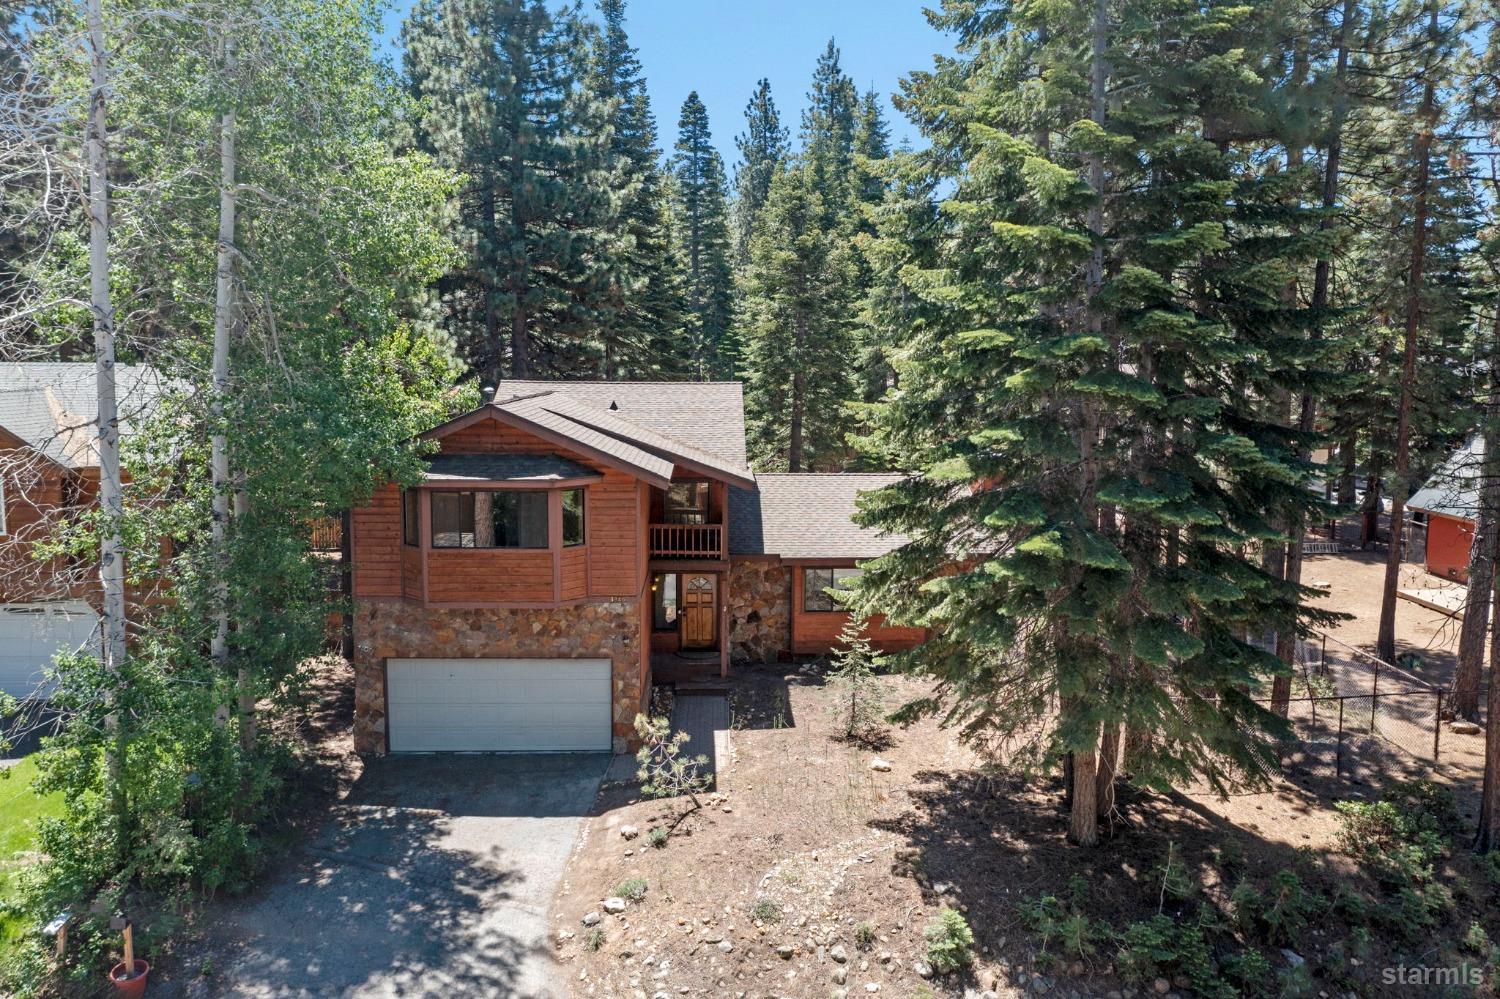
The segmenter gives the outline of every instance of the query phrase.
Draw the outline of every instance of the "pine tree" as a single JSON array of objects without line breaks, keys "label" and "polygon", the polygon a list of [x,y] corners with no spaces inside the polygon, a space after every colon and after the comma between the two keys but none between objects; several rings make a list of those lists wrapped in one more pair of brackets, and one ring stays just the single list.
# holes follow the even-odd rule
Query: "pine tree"
[{"label": "pine tree", "polygon": [[852,396],[851,338],[854,262],[848,242],[824,226],[825,210],[807,166],[777,172],[753,238],[743,300],[747,421],[752,459],[760,469],[798,471],[839,467],[847,450],[843,442],[844,403]]},{"label": "pine tree", "polygon": [[803,111],[801,133],[802,155],[809,169],[812,187],[822,200],[827,224],[831,228],[846,219],[853,197],[853,169],[859,98],[853,80],[841,69],[839,49],[831,38],[815,67],[811,88],[807,95],[808,107]]},{"label": "pine tree", "polygon": [[870,745],[878,744],[886,734],[885,724],[887,692],[876,671],[881,662],[866,632],[864,620],[852,614],[840,633],[827,679],[834,696],[832,709],[837,730],[843,739]]},{"label": "pine tree", "polygon": [[1312,265],[1314,247],[1294,234],[1313,225],[1285,202],[1286,177],[1264,155],[1269,144],[1284,146],[1288,127],[1268,100],[1269,41],[1290,36],[1259,20],[1271,12],[1212,2],[1122,0],[1084,5],[1000,5],[979,19],[955,0],[933,18],[959,35],[959,56],[907,81],[903,105],[934,145],[920,156],[933,192],[950,191],[938,216],[909,210],[883,218],[883,244],[910,233],[911,261],[893,276],[881,257],[885,302],[900,292],[919,303],[897,313],[919,319],[895,359],[899,385],[876,411],[875,453],[921,474],[866,498],[859,520],[911,540],[864,568],[855,609],[934,632],[907,662],[937,680],[937,698],[905,709],[907,718],[938,709],[980,747],[1004,747],[1014,767],[1066,767],[1071,776],[1069,836],[1083,845],[1098,842],[1098,815],[1110,808],[1121,743],[1137,733],[1133,779],[1156,788],[1197,779],[1217,789],[1263,780],[1277,764],[1273,746],[1285,724],[1257,700],[1283,665],[1245,640],[1263,630],[1323,618],[1299,606],[1300,590],[1264,571],[1252,550],[1278,536],[1267,513],[1310,509],[1304,435],[1267,415],[1259,400],[1304,388],[1303,351],[1286,349],[1306,320],[1285,293],[1288,273]]},{"label": "pine tree", "polygon": [[853,194],[855,199],[865,205],[874,205],[880,202],[884,193],[884,186],[874,165],[890,156],[890,131],[880,104],[879,96],[873,89],[865,92],[859,103],[854,131]]},{"label": "pine tree", "polygon": [[423,0],[404,27],[407,68],[413,94],[424,103],[418,143],[444,165],[468,178],[459,202],[459,226],[467,263],[439,284],[451,330],[476,369],[496,378],[505,370],[516,377],[598,371],[601,352],[595,336],[609,284],[609,227],[620,211],[607,104],[578,85],[585,50],[583,26],[570,8],[554,15],[543,0]]},{"label": "pine tree", "polygon": [[768,195],[773,175],[789,157],[788,133],[781,123],[771,92],[769,81],[762,77],[745,108],[746,130],[735,139],[741,157],[734,174],[735,194],[734,215],[737,259],[741,267],[748,263],[754,226]]},{"label": "pine tree", "polygon": [[687,350],[695,377],[704,380],[731,377],[737,351],[732,339],[734,305],[725,175],[721,158],[712,143],[707,111],[695,90],[683,104],[672,165],[675,182],[676,232],[685,279],[689,315]]},{"label": "pine tree", "polygon": [[625,25],[625,0],[600,0],[602,23],[594,41],[588,84],[592,93],[612,101],[610,151],[621,209],[607,227],[609,241],[604,260],[608,271],[599,334],[603,354],[602,371],[605,378],[657,378],[682,372],[686,365],[676,342],[685,318],[685,293],[670,236],[670,223],[663,209],[666,199],[655,121],[636,49],[630,44]]}]

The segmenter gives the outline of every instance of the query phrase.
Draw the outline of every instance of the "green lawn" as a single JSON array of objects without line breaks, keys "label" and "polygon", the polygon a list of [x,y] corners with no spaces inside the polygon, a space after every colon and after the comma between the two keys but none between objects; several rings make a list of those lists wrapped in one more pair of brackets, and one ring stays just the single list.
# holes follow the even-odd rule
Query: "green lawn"
[{"label": "green lawn", "polygon": [[[31,785],[36,773],[34,758],[26,758],[0,778],[0,899],[8,900],[16,879],[16,873],[25,861],[17,857],[35,848],[35,829],[37,820],[43,817],[60,815],[62,811],[62,796],[56,793],[41,797],[33,792]],[[0,945],[12,939],[24,929],[17,918],[0,910]]]}]

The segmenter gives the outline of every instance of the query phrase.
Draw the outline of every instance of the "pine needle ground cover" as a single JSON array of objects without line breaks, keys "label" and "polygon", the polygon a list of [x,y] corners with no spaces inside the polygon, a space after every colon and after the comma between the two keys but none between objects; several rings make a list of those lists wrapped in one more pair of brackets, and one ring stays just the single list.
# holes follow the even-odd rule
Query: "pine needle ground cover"
[{"label": "pine needle ground cover", "polygon": [[[595,995],[666,992],[822,997],[879,983],[879,995],[963,995],[966,988],[1008,995],[1043,986],[1048,994],[1170,993],[1187,995],[1380,995],[1386,967],[1442,964],[1489,976],[1490,941],[1500,935],[1500,870],[1467,853],[1463,809],[1448,798],[1449,787],[1391,782],[1383,805],[1378,788],[1278,781],[1270,791],[1219,800],[1208,793],[1148,794],[1125,789],[1101,847],[1083,850],[1067,843],[1059,778],[986,774],[971,751],[931,720],[892,729],[890,742],[875,751],[842,738],[827,670],[772,665],[736,668],[731,680],[732,756],[719,762],[717,790],[661,849],[646,843],[645,832],[672,816],[682,803],[644,800],[630,783],[605,786],[550,915],[563,977]],[[925,931],[948,908],[959,914],[974,936],[973,963],[945,976],[933,963]],[[616,915],[599,905],[632,877],[649,882],[651,892]],[[924,692],[916,679],[891,677],[890,706]],[[1462,792],[1479,774],[1460,767],[1445,778]],[[1399,869],[1379,860],[1405,843]],[[595,928],[580,921],[595,910],[603,919]]]},{"label": "pine needle ground cover", "polygon": [[23,921],[5,908],[11,898],[21,869],[26,866],[35,847],[37,823],[42,819],[61,816],[62,810],[61,794],[38,795],[31,787],[37,768],[32,759],[27,758],[10,768],[8,773],[0,777],[0,945],[13,940],[23,929]]}]

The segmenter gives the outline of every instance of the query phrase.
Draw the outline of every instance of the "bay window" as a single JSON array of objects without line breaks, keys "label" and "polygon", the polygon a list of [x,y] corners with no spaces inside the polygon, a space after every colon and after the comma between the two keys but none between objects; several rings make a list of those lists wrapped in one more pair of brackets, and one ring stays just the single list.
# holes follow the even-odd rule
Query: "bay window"
[{"label": "bay window", "polygon": [[490,491],[434,491],[431,495],[431,516],[432,548],[511,548],[544,549],[549,547],[548,492],[532,490],[494,490]]}]

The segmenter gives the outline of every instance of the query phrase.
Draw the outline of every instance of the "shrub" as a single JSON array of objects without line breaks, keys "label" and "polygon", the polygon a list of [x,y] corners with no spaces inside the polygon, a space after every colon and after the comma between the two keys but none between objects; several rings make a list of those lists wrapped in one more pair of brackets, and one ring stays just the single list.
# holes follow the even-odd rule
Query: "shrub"
[{"label": "shrub", "polygon": [[780,922],[782,914],[780,905],[770,899],[763,898],[756,901],[752,907],[751,912],[752,919],[757,922],[766,923]]},{"label": "shrub", "polygon": [[1178,855],[1175,843],[1170,843],[1165,860],[1155,868],[1154,881],[1159,888],[1160,897],[1164,899],[1168,898],[1178,901],[1184,901],[1190,898],[1196,893],[1198,886],[1187,868]]},{"label": "shrub", "polygon": [[627,879],[616,886],[615,894],[619,897],[631,902],[639,902],[646,896],[648,888],[648,882],[642,878],[637,877]]},{"label": "shrub", "polygon": [[1476,921],[1472,921],[1463,937],[1462,944],[1465,949],[1471,952],[1487,956],[1491,947],[1489,938],[1483,927]]},{"label": "shrub", "polygon": [[1268,942],[1275,944],[1287,944],[1295,942],[1318,907],[1318,899],[1305,891],[1299,877],[1291,870],[1281,870],[1273,877],[1271,890],[1266,899],[1266,905],[1261,914],[1261,920],[1265,927]]},{"label": "shrub", "polygon": [[1120,936],[1120,947],[1117,953],[1116,964],[1123,980],[1132,985],[1142,985],[1159,976],[1163,970],[1175,960],[1176,953],[1173,940],[1175,927],[1171,918],[1161,913],[1149,920],[1130,924]]},{"label": "shrub", "polygon": [[1392,785],[1377,802],[1339,802],[1339,846],[1384,887],[1391,902],[1376,913],[1384,924],[1409,936],[1433,923],[1435,918],[1453,909],[1453,893],[1436,879],[1436,866],[1449,852],[1451,838],[1463,826],[1452,791],[1426,781],[1413,781]]},{"label": "shrub", "polygon": [[596,952],[600,950],[605,942],[605,934],[603,930],[597,926],[589,929],[584,935],[582,942],[583,947],[590,952]]},{"label": "shrub", "polygon": [[974,937],[971,930],[961,913],[945,906],[923,931],[927,944],[926,956],[929,964],[940,974],[948,974],[970,965],[973,960]]},{"label": "shrub", "polygon": [[653,847],[658,849],[663,848],[668,844],[669,834],[667,830],[661,826],[655,826],[650,829],[647,834],[647,842]]},{"label": "shrub", "polygon": [[638,714],[634,721],[635,730],[642,743],[636,757],[638,765],[637,776],[643,793],[651,797],[666,798],[687,796],[693,806],[678,816],[667,827],[661,827],[663,839],[660,845],[665,845],[665,839],[685,818],[701,809],[703,805],[699,795],[707,789],[710,779],[707,773],[708,759],[706,755],[686,756],[683,750],[690,737],[686,732],[672,733],[668,717]]},{"label": "shrub", "polygon": [[856,925],[854,931],[854,941],[857,948],[863,950],[868,950],[872,948],[877,938],[876,929],[874,925],[866,920]]},{"label": "shrub", "polygon": [[1273,974],[1269,960],[1259,950],[1248,948],[1226,961],[1226,970],[1233,981],[1237,984],[1242,995],[1254,997],[1269,996],[1273,994],[1272,984]]}]

